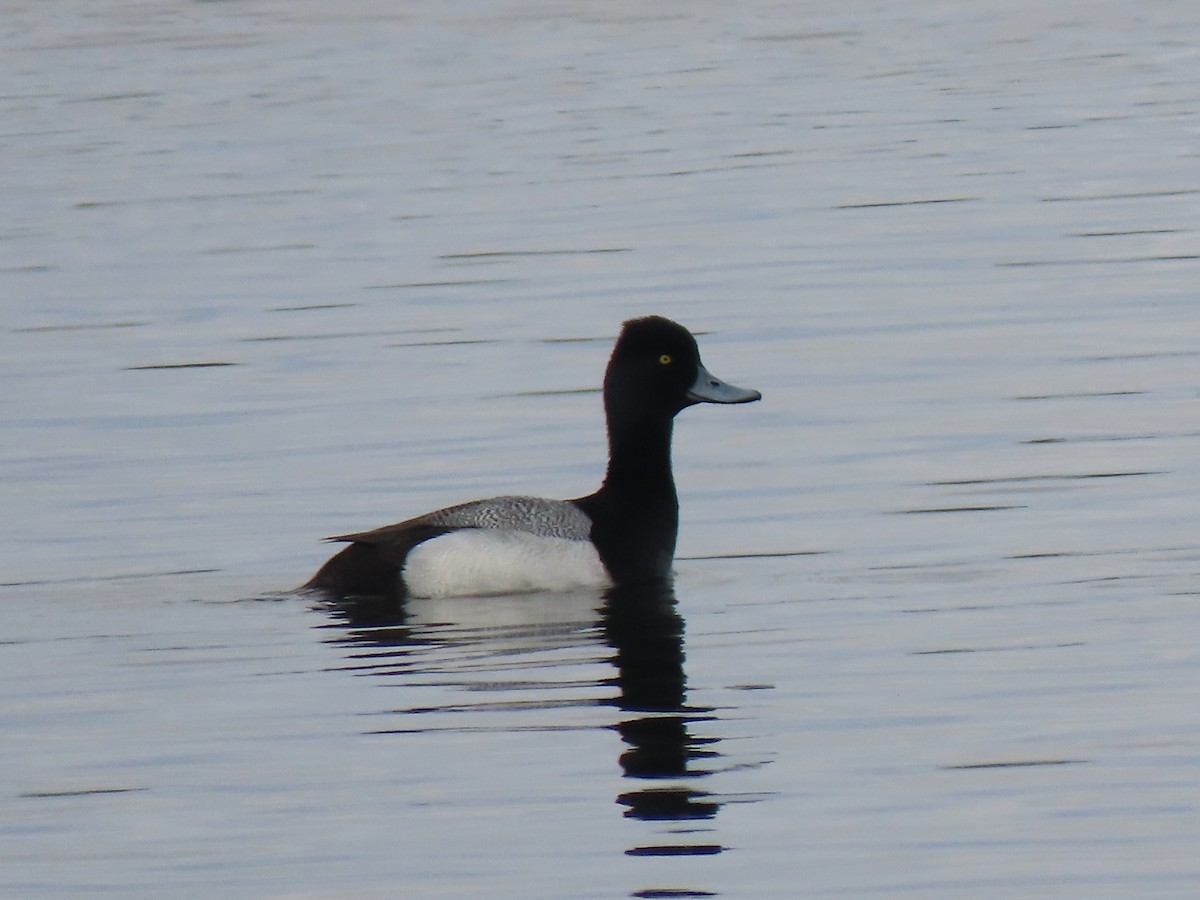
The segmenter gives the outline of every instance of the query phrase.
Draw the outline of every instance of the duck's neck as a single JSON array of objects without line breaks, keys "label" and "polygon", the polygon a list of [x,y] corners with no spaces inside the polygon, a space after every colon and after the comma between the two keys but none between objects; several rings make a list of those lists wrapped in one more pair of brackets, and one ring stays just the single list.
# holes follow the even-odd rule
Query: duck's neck
[{"label": "duck's neck", "polygon": [[635,492],[644,498],[660,501],[667,494],[674,504],[676,496],[671,463],[671,450],[673,419],[656,417],[651,420],[633,423],[616,421],[609,415],[609,460],[603,486],[604,490],[615,493]]},{"label": "duck's neck", "polygon": [[678,526],[678,503],[672,475],[670,454],[672,426],[671,419],[637,423],[615,423],[609,418],[609,464],[602,487],[594,494],[576,501],[593,520],[591,538],[602,560],[616,584],[647,582],[668,577],[671,570]]}]

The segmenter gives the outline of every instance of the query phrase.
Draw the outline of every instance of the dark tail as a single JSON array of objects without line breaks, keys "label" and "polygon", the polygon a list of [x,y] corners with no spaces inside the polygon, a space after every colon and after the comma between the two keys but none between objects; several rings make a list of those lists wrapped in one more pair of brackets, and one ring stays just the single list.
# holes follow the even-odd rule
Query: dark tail
[{"label": "dark tail", "polygon": [[399,595],[402,591],[399,566],[384,558],[378,545],[364,543],[350,543],[326,562],[303,588],[318,589],[336,597],[376,595]]}]

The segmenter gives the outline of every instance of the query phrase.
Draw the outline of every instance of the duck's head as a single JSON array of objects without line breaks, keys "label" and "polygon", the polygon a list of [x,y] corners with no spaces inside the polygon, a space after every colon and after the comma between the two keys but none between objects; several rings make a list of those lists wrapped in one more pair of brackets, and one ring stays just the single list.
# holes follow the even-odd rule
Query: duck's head
[{"label": "duck's head", "polygon": [[762,397],[759,391],[736,387],[717,378],[702,365],[695,337],[681,325],[658,315],[626,320],[615,346],[605,374],[604,389],[605,402],[611,416],[615,413],[639,411],[655,416],[670,418],[684,408],[699,403],[744,403],[758,400]]}]

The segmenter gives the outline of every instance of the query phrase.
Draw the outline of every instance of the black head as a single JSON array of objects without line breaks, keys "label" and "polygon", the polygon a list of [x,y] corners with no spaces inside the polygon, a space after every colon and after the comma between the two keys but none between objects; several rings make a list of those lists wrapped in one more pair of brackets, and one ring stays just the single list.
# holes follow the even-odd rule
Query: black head
[{"label": "black head", "polygon": [[760,399],[760,393],[731,386],[712,375],[702,365],[694,337],[683,327],[662,317],[653,316],[626,321],[610,358],[603,385],[609,437],[609,465],[600,491],[576,501],[593,520],[591,538],[615,583],[626,584],[664,578],[670,573],[678,522],[678,504],[671,468],[670,451],[673,416],[682,409],[700,402],[739,403]]},{"label": "black head", "polygon": [[724,403],[743,403],[760,399],[760,392],[735,387],[720,380],[707,371],[701,362],[695,338],[681,325],[660,316],[650,316],[625,321],[606,371],[604,386],[605,401],[610,413],[637,410],[656,417],[671,417],[688,406],[701,402]]}]

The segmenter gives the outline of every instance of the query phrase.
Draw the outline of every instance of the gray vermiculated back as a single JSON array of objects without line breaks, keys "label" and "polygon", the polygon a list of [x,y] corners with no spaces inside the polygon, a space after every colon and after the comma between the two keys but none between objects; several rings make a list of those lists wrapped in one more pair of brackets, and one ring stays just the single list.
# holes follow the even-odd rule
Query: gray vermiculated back
[{"label": "gray vermiculated back", "polygon": [[501,496],[462,504],[429,513],[418,520],[425,524],[459,528],[508,529],[521,531],[540,536],[584,541],[590,539],[591,519],[572,502],[524,496]]}]

